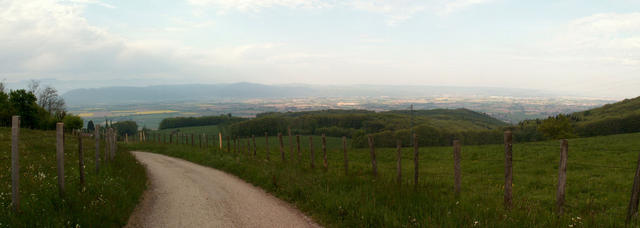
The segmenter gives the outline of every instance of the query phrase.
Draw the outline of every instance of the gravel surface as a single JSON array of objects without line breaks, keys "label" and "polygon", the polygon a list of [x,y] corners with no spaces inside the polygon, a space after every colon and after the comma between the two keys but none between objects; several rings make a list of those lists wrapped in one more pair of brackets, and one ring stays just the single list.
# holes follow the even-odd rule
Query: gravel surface
[{"label": "gravel surface", "polygon": [[272,196],[264,191],[233,176],[215,169],[198,165],[187,161],[153,153],[139,152],[133,152],[136,158],[146,166],[150,183],[149,188],[144,194],[142,201],[136,208],[129,221],[127,227],[320,227],[292,206]]}]

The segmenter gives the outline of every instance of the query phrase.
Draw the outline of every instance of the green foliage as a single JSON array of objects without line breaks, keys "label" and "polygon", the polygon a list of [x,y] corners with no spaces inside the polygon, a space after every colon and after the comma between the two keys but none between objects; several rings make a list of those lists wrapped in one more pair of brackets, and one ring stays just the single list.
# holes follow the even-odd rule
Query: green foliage
[{"label": "green foliage", "polygon": [[237,117],[233,117],[230,115],[222,115],[218,116],[214,116],[192,117],[181,117],[165,118],[160,122],[159,129],[164,129],[186,127],[198,126],[217,125],[223,125],[240,121],[245,120],[245,118]]},{"label": "green foliage", "polygon": [[563,139],[575,137],[573,134],[573,130],[572,125],[568,117],[564,115],[559,115],[555,117],[550,117],[542,122],[538,127],[538,129],[546,138],[551,139]]},{"label": "green foliage", "polygon": [[[358,142],[356,145],[361,146],[367,141],[359,138],[367,134],[379,134],[381,138],[394,135],[396,131],[408,130],[411,126],[409,111],[392,111],[379,113],[363,110],[324,110],[318,111],[279,113],[269,113],[259,114],[256,118],[236,123],[229,126],[230,134],[239,136],[262,135],[266,132],[270,135],[277,135],[277,133],[286,133],[290,127],[293,134],[311,134],[316,135],[325,134],[329,136],[340,137],[345,136],[353,138]],[[445,132],[484,131],[501,128],[507,124],[487,115],[464,109],[447,110],[442,108],[434,110],[421,110],[415,111],[415,125],[427,129],[422,133]],[[395,145],[395,138],[384,138],[391,143],[383,145]]]},{"label": "green foliage", "polygon": [[36,102],[36,97],[34,94],[23,89],[19,90],[11,91],[9,95],[9,99],[14,115],[18,115],[21,116],[21,126],[29,128],[38,128],[38,106]]},{"label": "green foliage", "polygon": [[115,123],[111,124],[111,127],[117,129],[119,136],[124,137],[125,135],[134,136],[137,134],[138,130],[138,126],[136,122],[134,121],[120,121]]},{"label": "green foliage", "polygon": [[83,125],[83,119],[78,116],[70,114],[66,114],[63,119],[62,121],[64,124],[65,129],[71,130],[72,129],[82,129]]},{"label": "green foliage", "polygon": [[87,128],[88,132],[94,132],[95,130],[95,126],[92,120],[89,120],[87,124]]},{"label": "green foliage", "polygon": [[[11,177],[10,173],[11,161],[8,150],[2,150],[2,159],[0,159],[0,170],[4,170],[0,176],[0,227],[122,227],[127,223],[129,216],[139,201],[140,197],[146,186],[146,175],[145,170],[125,148],[119,147],[114,160],[106,164],[102,162],[100,171],[96,173],[94,155],[94,138],[83,138],[85,173],[85,185],[81,186],[79,181],[78,160],[78,138],[66,135],[64,150],[65,182],[65,195],[63,199],[58,195],[56,152],[56,133],[52,131],[21,129],[19,149],[20,153],[20,185],[21,209],[20,213],[14,213],[11,204]],[[10,145],[11,139],[10,128],[0,128],[0,145]],[[100,153],[104,152],[104,140],[100,145]]]},{"label": "green foliage", "polygon": [[10,104],[8,93],[7,95],[4,91],[0,91],[0,126],[10,126],[12,111],[11,102]]},{"label": "green foliage", "polygon": [[[278,146],[271,143],[271,161],[266,161],[265,137],[257,137],[258,154],[255,158],[244,153],[232,153],[222,152],[213,147],[206,150],[183,145],[131,144],[126,146],[132,150],[143,150],[180,158],[228,172],[294,205],[325,227],[623,227],[631,188],[640,144],[640,134],[628,134],[602,137],[570,139],[565,216],[554,214],[560,144],[556,140],[532,143],[518,143],[513,145],[514,173],[513,196],[514,207],[509,211],[503,209],[504,182],[504,145],[462,146],[462,192],[457,198],[452,191],[454,182],[452,147],[421,147],[419,151],[419,184],[416,191],[413,185],[413,148],[402,148],[402,178],[400,187],[396,183],[396,148],[376,148],[379,177],[371,177],[371,163],[368,148],[349,150],[349,175],[344,175],[341,140],[337,138],[327,138],[328,170],[310,168],[308,137],[303,137],[301,161],[287,151],[287,160],[283,162],[274,158]],[[320,137],[314,137],[317,156]],[[637,227],[640,223],[635,218],[628,226]],[[321,164],[321,158],[316,156],[316,165]],[[242,142],[240,151],[246,151]]]}]

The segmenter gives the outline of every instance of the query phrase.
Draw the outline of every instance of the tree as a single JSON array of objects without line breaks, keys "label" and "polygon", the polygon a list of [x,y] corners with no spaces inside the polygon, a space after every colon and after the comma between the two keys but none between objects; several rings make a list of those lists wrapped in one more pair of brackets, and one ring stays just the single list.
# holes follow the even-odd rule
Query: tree
[{"label": "tree", "polygon": [[559,115],[555,117],[550,117],[542,122],[538,127],[538,130],[543,133],[546,138],[552,139],[556,139],[571,138],[575,136],[573,133],[573,128],[570,121],[568,117],[564,115]]},{"label": "tree", "polygon": [[64,99],[60,96],[58,94],[56,89],[50,86],[48,86],[43,89],[38,91],[37,98],[38,96],[38,104],[43,108],[49,112],[52,113],[58,112],[65,111],[65,103]]},{"label": "tree", "polygon": [[62,122],[64,123],[65,129],[81,129],[83,126],[83,121],[81,117],[75,115],[69,114],[68,114],[63,118]]},{"label": "tree", "polygon": [[120,136],[124,136],[126,134],[130,136],[132,136],[136,134],[138,130],[138,126],[136,122],[134,121],[129,120],[127,121],[120,121],[112,124],[111,126],[116,129],[117,129],[118,133]]},{"label": "tree", "polygon": [[38,107],[36,103],[36,98],[34,94],[23,89],[19,90],[11,91],[9,95],[9,99],[11,107],[16,115],[21,116],[21,126],[30,128],[34,128],[38,126],[37,116],[38,112]]},{"label": "tree", "polygon": [[11,106],[9,102],[9,95],[4,92],[2,87],[2,83],[0,81],[0,126],[8,126],[10,125],[12,112]]},{"label": "tree", "polygon": [[88,124],[87,122],[87,128],[88,132],[94,132],[95,130],[95,126],[92,120],[89,120]]}]

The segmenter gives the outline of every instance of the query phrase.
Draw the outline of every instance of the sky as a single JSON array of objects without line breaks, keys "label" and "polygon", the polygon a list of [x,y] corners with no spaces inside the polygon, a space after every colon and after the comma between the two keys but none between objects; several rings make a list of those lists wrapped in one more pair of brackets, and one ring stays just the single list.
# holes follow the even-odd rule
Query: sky
[{"label": "sky", "polygon": [[166,1],[110,0],[0,0],[0,79],[11,85],[19,85],[30,79],[37,79],[64,90],[83,87],[250,82],[267,84],[378,85],[426,85],[525,88],[596,97],[625,98],[640,96],[640,0],[542,0],[532,1],[510,0],[186,0]]}]

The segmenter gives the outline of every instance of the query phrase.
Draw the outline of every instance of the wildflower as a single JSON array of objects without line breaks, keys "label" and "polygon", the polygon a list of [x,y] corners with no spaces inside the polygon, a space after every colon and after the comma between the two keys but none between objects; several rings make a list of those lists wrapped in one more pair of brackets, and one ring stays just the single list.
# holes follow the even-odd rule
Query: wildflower
[{"label": "wildflower", "polygon": [[473,227],[474,226],[478,225],[479,222],[478,221],[474,221]]}]

